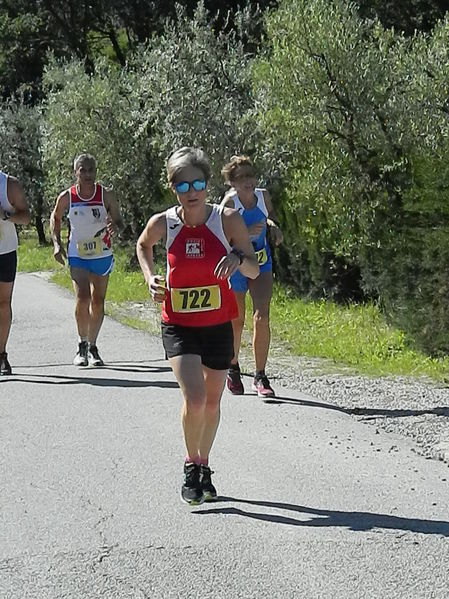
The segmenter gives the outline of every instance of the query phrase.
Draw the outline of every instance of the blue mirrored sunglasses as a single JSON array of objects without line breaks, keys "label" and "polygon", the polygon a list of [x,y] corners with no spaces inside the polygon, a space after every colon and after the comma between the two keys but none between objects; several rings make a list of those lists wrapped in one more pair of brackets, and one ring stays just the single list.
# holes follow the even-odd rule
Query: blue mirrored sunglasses
[{"label": "blue mirrored sunglasses", "polygon": [[203,191],[206,187],[206,181],[203,179],[197,179],[191,182],[183,181],[178,183],[174,185],[175,189],[177,193],[184,193],[188,192],[191,187],[196,191]]}]

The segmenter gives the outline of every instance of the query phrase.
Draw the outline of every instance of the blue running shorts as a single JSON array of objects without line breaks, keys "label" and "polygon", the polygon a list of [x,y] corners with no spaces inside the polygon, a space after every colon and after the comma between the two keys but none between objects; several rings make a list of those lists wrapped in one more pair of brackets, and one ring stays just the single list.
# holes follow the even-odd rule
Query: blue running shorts
[{"label": "blue running shorts", "polygon": [[[237,270],[230,278],[231,286],[234,292],[248,292],[248,278],[243,275]],[[260,266],[260,273],[270,271],[272,270],[272,262],[271,257],[264,265]]]},{"label": "blue running shorts", "polygon": [[100,276],[104,276],[108,275],[112,272],[114,263],[113,255],[102,258],[86,259],[75,257],[69,257],[68,260],[69,266],[72,268],[80,268],[92,273]]}]

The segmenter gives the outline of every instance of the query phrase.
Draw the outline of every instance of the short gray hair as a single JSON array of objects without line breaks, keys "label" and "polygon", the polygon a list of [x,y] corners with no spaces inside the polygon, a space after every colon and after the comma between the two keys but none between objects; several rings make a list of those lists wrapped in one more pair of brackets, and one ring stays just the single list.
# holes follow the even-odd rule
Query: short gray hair
[{"label": "short gray hair", "polygon": [[208,157],[202,149],[186,146],[173,152],[168,158],[166,164],[167,177],[169,184],[173,184],[177,176],[181,170],[187,167],[192,166],[200,169],[203,173],[205,180],[208,181],[211,175],[211,169]]},{"label": "short gray hair", "polygon": [[73,168],[75,172],[80,162],[89,161],[94,163],[96,168],[97,164],[95,157],[89,153],[85,152],[76,156],[73,161]]}]

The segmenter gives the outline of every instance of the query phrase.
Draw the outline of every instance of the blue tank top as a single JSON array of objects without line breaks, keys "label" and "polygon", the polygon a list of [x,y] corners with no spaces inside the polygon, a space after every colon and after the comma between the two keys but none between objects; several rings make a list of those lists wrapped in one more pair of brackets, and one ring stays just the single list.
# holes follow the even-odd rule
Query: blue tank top
[{"label": "blue tank top", "polygon": [[270,250],[266,235],[267,227],[266,222],[268,215],[268,211],[265,202],[262,188],[257,188],[253,191],[257,201],[254,207],[250,209],[245,208],[239,199],[237,193],[233,189],[233,195],[230,196],[234,203],[234,207],[241,215],[247,227],[257,222],[264,221],[264,226],[258,236],[250,236],[251,241],[258,258],[259,265],[261,266],[271,261],[271,257]]}]

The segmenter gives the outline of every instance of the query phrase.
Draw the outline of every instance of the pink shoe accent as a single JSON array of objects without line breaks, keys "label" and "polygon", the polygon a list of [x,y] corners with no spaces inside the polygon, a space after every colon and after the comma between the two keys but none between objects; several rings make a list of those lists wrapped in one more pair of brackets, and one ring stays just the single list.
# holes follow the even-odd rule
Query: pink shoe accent
[{"label": "pink shoe accent", "polygon": [[233,369],[229,369],[226,379],[226,385],[229,391],[234,395],[244,395],[244,387],[241,378],[240,370]]},{"label": "pink shoe accent", "polygon": [[257,392],[258,397],[265,398],[271,397],[275,397],[275,393],[271,386],[267,377],[265,376],[259,378],[255,378],[253,382],[252,389]]}]

